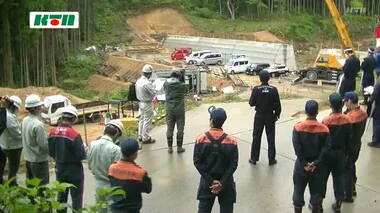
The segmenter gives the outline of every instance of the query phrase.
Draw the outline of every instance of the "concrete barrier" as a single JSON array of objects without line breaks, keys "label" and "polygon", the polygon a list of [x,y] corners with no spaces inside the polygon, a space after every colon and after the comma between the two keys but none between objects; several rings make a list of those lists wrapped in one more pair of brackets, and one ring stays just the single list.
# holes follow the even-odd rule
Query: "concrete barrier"
[{"label": "concrete barrier", "polygon": [[189,47],[193,49],[193,51],[207,50],[211,50],[215,52],[221,52],[224,56],[224,64],[231,58],[231,54],[243,54],[252,63],[258,62],[259,63],[282,63],[286,64],[291,71],[297,69],[293,46],[289,44],[273,43],[251,41],[210,38],[202,37],[184,36],[168,35],[163,44],[164,46],[172,51],[177,47]]}]

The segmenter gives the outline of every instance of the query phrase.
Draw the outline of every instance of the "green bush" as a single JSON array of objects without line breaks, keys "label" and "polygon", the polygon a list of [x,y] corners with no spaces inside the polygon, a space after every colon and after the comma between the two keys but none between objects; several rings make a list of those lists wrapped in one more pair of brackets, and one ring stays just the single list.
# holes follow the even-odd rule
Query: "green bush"
[{"label": "green bush", "polygon": [[[68,188],[74,187],[73,185],[65,183],[61,183],[54,181],[44,186],[40,186],[40,179],[34,179],[26,180],[25,183],[28,187],[16,186],[8,186],[13,179],[12,179],[0,186],[0,212],[5,213],[33,213],[40,212],[45,213],[66,208],[71,209],[70,205],[66,203],[62,204],[56,201],[57,193],[60,192],[64,192]],[[102,208],[109,206],[109,201],[99,201],[94,205],[86,205],[77,212],[97,213]],[[125,192],[123,190],[115,188],[106,188],[98,192],[98,196],[109,197],[115,195],[121,195],[125,196]]]},{"label": "green bush", "polygon": [[127,98],[129,90],[128,92],[128,89],[120,89],[120,90],[108,94],[108,99],[117,100],[121,100]]},{"label": "green bush", "polygon": [[304,42],[309,41],[314,39],[316,35],[315,35],[317,31],[317,27],[315,23],[316,20],[311,16],[306,14],[302,14],[297,18],[298,19],[294,18],[291,19],[285,34],[286,37],[293,39],[297,41],[301,41]]},{"label": "green bush", "polygon": [[214,12],[208,9],[208,8],[203,7],[201,8],[195,8],[195,15],[200,16],[198,17],[209,19],[213,17],[214,16]]}]

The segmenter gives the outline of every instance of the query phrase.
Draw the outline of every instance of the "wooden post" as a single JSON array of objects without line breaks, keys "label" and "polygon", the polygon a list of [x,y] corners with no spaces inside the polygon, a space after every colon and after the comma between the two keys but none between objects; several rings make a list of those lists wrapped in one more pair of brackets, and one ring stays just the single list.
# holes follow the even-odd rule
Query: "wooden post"
[{"label": "wooden post", "polygon": [[84,107],[83,110],[83,118],[84,126],[85,138],[85,142],[88,147],[87,134],[86,121],[86,117]]}]

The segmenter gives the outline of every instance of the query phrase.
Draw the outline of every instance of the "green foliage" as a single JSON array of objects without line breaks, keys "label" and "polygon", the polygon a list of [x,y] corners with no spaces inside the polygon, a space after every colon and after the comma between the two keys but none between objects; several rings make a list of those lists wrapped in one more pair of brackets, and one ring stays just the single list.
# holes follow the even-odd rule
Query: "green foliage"
[{"label": "green foliage", "polygon": [[95,56],[85,56],[81,57],[69,57],[66,64],[66,69],[64,70],[64,74],[59,76],[59,82],[58,86],[68,92],[78,97],[85,99],[91,99],[98,94],[96,91],[88,90],[86,86],[86,81],[89,76],[96,73],[99,67],[100,63],[99,58]]},{"label": "green foliage", "polygon": [[128,95],[128,91],[129,93],[128,89],[123,89],[125,88],[121,89],[120,89],[115,92],[113,92],[109,93],[107,97],[108,97],[108,99],[116,100],[120,100],[125,99]]},{"label": "green foliage", "polygon": [[194,12],[192,13],[199,17],[209,19],[213,17],[215,17],[215,12],[214,12],[209,9],[205,7],[201,7],[203,8],[195,8]]},{"label": "green foliage", "polygon": [[[70,205],[66,203],[62,204],[56,201],[57,193],[63,192],[68,188],[74,187],[73,185],[65,183],[61,183],[54,181],[44,186],[40,186],[40,179],[34,179],[26,180],[25,183],[28,187],[16,186],[11,186],[9,185],[13,179],[12,179],[0,186],[0,212],[7,213],[35,213],[39,211],[43,213],[51,211],[61,210],[65,208],[71,209]],[[109,206],[109,201],[102,200],[93,205],[86,205],[77,212],[97,213],[102,208]],[[117,195],[125,196],[125,192],[123,190],[116,188],[106,188],[98,191],[98,195],[104,197],[116,196]]]},{"label": "green foliage", "polygon": [[295,17],[290,19],[290,23],[287,28],[285,35],[288,39],[289,38],[299,41],[303,41],[303,42],[312,40],[314,39],[316,35],[315,35],[317,28],[315,24],[315,19],[311,16],[307,14],[300,14],[297,18]]}]

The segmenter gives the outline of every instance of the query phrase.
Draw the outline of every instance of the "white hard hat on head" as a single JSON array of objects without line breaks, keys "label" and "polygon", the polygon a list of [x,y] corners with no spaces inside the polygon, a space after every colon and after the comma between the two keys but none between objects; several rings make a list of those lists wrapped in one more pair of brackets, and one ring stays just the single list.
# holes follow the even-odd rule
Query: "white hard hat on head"
[{"label": "white hard hat on head", "polygon": [[14,106],[15,106],[19,109],[20,109],[22,104],[22,100],[17,96],[13,95],[15,96],[8,97],[10,98],[8,99],[12,101]]},{"label": "white hard hat on head", "polygon": [[43,105],[43,103],[38,95],[34,94],[30,94],[32,95],[28,95],[25,100],[25,108],[30,108],[37,107]]},{"label": "white hard hat on head", "polygon": [[64,117],[76,117],[76,118],[78,117],[78,113],[76,108],[74,106],[70,105],[66,107],[62,110],[61,115]]},{"label": "white hard hat on head", "polygon": [[114,126],[120,130],[120,132],[123,132],[124,128],[124,126],[122,122],[120,120],[114,119],[115,120],[111,120],[105,125],[107,126],[111,125]]},{"label": "white hard hat on head", "polygon": [[150,64],[146,64],[146,66],[145,64],[142,70],[143,73],[152,73],[153,72],[153,68]]}]

